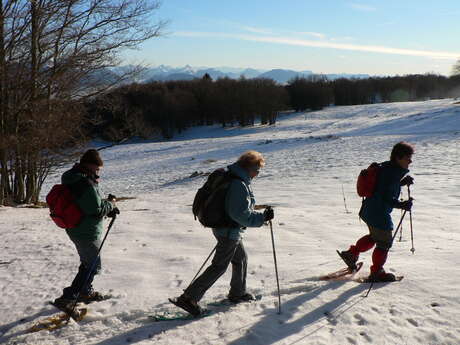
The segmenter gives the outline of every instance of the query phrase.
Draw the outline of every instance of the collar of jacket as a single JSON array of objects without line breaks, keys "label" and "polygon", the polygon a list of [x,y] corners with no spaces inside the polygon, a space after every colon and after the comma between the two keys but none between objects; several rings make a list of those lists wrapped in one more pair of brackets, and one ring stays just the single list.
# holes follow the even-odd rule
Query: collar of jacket
[{"label": "collar of jacket", "polygon": [[401,166],[396,163],[391,161],[388,161],[381,164],[384,166],[385,168],[385,166],[391,169],[394,173],[398,175],[399,179],[402,179],[408,172],[409,174],[409,169],[402,168]]},{"label": "collar of jacket", "polygon": [[88,169],[84,166],[78,163],[76,163],[73,167],[72,169],[74,169],[78,171],[84,175],[92,182],[96,184],[100,183],[99,182],[99,176]]},{"label": "collar of jacket", "polygon": [[237,162],[232,164],[227,167],[228,168],[230,172],[239,177],[248,185],[251,183],[251,179],[248,172],[243,168],[242,168]]}]

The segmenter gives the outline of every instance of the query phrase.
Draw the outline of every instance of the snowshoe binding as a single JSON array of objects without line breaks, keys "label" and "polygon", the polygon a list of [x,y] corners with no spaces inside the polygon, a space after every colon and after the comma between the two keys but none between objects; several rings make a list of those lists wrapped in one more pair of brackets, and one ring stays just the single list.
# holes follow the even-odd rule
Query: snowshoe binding
[{"label": "snowshoe binding", "polygon": [[357,262],[358,258],[355,256],[349,251],[344,251],[340,252],[337,250],[338,255],[339,255],[348,267],[351,273],[352,272],[358,271],[359,267],[357,264]]},{"label": "snowshoe binding", "polygon": [[70,317],[76,321],[81,321],[87,313],[87,309],[85,308],[78,308],[80,307],[73,305],[75,304],[75,300],[60,297],[49,303],[65,313]]},{"label": "snowshoe binding", "polygon": [[197,317],[203,314],[206,310],[201,308],[196,301],[194,301],[190,298],[186,296],[182,295],[176,298],[169,298],[168,300],[175,305],[180,308],[186,311],[192,315],[196,317]]}]

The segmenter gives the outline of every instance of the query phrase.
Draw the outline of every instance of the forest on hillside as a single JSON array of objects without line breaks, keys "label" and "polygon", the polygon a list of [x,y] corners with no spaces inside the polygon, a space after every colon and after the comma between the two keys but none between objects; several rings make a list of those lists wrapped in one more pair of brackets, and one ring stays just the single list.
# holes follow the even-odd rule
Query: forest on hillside
[{"label": "forest on hillside", "polygon": [[315,111],[331,105],[352,105],[395,102],[416,101],[460,96],[460,75],[448,77],[432,74],[389,77],[376,77],[365,79],[344,79],[330,80],[320,75],[292,79],[287,85],[280,85],[270,79],[239,79],[221,78],[214,81],[207,75],[200,79],[185,81],[172,81],[125,85],[105,93],[86,102],[86,119],[90,136],[112,141],[117,141],[136,136],[145,138],[154,137],[173,138],[174,134],[194,126],[211,125],[218,124],[224,127],[239,126],[250,126],[256,123],[271,125],[275,123],[279,112],[288,110],[301,111]]}]

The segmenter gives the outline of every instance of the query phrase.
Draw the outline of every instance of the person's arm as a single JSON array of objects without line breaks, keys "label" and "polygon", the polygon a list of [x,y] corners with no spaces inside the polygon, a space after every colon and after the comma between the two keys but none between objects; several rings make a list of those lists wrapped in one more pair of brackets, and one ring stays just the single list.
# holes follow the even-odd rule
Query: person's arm
[{"label": "person's arm", "polygon": [[400,181],[396,179],[392,179],[391,176],[386,175],[382,175],[382,197],[383,201],[389,205],[393,208],[399,208],[400,203],[398,199],[400,192]]},{"label": "person's arm", "polygon": [[78,201],[78,205],[82,211],[86,215],[93,216],[101,218],[108,215],[114,208],[113,204],[109,201],[101,199],[97,190],[93,186],[88,183],[87,187],[81,196]]},{"label": "person's arm", "polygon": [[264,217],[263,213],[255,211],[251,209],[251,199],[247,188],[242,181],[234,180],[231,183],[227,193],[226,202],[226,207],[227,213],[230,217],[233,220],[243,227],[259,227],[263,225],[264,221]]}]

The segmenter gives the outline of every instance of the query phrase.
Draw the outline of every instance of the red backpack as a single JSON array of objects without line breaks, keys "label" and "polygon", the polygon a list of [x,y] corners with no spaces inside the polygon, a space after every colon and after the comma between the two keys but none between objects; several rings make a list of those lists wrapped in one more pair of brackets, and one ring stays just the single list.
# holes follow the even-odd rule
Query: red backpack
[{"label": "red backpack", "polygon": [[377,182],[379,172],[382,166],[374,161],[368,168],[361,171],[358,177],[357,184],[357,192],[360,197],[371,197],[374,193]]},{"label": "red backpack", "polygon": [[46,197],[46,201],[50,209],[50,216],[57,226],[61,228],[68,229],[75,228],[80,222],[83,215],[82,212],[76,204],[73,196],[68,186],[62,184],[58,184],[53,186],[51,190]]}]

